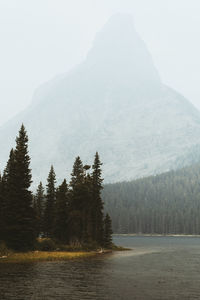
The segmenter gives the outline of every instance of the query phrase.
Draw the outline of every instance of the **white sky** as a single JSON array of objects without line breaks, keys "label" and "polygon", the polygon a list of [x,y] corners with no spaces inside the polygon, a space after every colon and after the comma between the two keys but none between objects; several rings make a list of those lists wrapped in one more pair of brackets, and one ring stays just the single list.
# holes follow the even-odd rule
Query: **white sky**
[{"label": "white sky", "polygon": [[100,30],[109,17],[116,12],[129,12],[134,16],[136,29],[146,43],[153,57],[155,64],[161,75],[163,82],[179,91],[200,109],[200,0],[0,0],[0,125],[24,108],[30,103],[34,90],[42,83],[61,73],[65,72],[82,60],[91,46],[96,32]]}]

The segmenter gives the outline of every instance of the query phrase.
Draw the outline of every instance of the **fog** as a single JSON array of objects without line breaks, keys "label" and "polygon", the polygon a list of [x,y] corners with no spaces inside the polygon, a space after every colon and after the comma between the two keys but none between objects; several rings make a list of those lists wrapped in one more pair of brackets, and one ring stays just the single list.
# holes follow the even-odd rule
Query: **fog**
[{"label": "fog", "polygon": [[199,0],[129,0],[83,0],[75,0],[71,1],[65,0],[17,0],[0,0],[0,39],[1,43],[0,52],[0,126],[18,112],[23,109],[30,103],[35,89],[41,84],[59,74],[65,72],[83,60],[92,44],[95,35],[112,15],[117,12],[128,12],[134,16],[136,30],[147,44],[158,70],[164,83],[179,91],[193,103],[196,107],[200,108],[200,88],[199,84],[200,70],[199,66],[200,40],[200,21],[199,17],[200,5]]}]

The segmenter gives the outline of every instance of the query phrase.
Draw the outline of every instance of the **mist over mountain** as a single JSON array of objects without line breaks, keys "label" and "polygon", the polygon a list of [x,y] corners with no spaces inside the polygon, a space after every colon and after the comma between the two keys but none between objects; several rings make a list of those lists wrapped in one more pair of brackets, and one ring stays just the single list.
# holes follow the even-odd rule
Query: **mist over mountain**
[{"label": "mist over mountain", "polygon": [[90,159],[93,154],[98,151],[104,164],[104,177],[106,182],[126,180],[162,172],[176,167],[177,158],[190,151],[200,143],[200,114],[187,99],[172,89],[163,84],[155,67],[151,56],[145,44],[135,30],[132,17],[125,14],[118,14],[113,16],[97,35],[92,47],[83,63],[79,65],[66,74],[61,75],[39,87],[35,93],[30,107],[0,128],[0,169],[4,167],[11,147],[14,146],[14,140],[22,121],[27,128],[30,140],[30,154],[32,158],[32,166],[34,178],[37,182],[46,178],[51,164],[55,165],[55,170],[59,178],[66,177],[71,171],[74,158],[79,155],[85,163],[91,163]]}]

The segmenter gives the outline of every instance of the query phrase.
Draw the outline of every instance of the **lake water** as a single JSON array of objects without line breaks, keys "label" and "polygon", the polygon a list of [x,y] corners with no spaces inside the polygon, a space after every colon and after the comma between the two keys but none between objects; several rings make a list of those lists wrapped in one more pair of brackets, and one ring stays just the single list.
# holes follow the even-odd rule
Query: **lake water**
[{"label": "lake water", "polygon": [[86,299],[94,300],[98,299],[105,300],[128,300],[143,299],[147,300],[176,299],[200,299],[200,238],[194,237],[133,237],[129,236],[125,237],[115,236],[114,241],[116,244],[133,248],[133,250],[124,252],[118,252],[111,254],[102,255],[92,258],[61,262],[47,262],[27,264],[0,264],[0,300],[7,300],[11,299],[20,300],[33,300],[63,299],[70,300],[77,299],[82,300]]}]

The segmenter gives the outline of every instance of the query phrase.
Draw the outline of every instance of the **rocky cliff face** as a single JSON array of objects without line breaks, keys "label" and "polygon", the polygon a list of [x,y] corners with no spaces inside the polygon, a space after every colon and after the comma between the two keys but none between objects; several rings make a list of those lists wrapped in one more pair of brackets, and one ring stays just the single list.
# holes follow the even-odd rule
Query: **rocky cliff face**
[{"label": "rocky cliff face", "polygon": [[0,129],[0,167],[4,166],[14,139],[22,122],[24,123],[28,131],[30,139],[30,152],[32,159],[33,174],[36,181],[46,178],[51,164],[55,166],[56,173],[62,178],[69,174],[75,157],[79,154],[84,162],[90,163],[94,153],[98,151],[104,164],[104,176],[106,182],[121,181],[165,171],[173,166],[173,162],[181,155],[196,144],[200,144],[200,113],[182,96],[162,83],[146,46],[135,31],[132,18],[128,15],[114,15],[97,35],[93,47],[89,52],[84,62],[66,74],[62,75],[40,87],[35,93],[31,106]]}]

